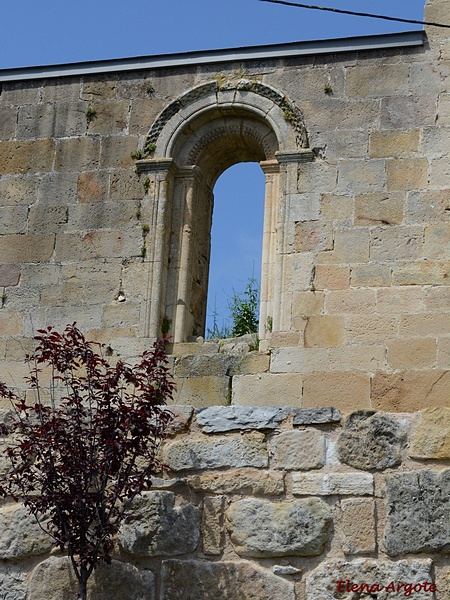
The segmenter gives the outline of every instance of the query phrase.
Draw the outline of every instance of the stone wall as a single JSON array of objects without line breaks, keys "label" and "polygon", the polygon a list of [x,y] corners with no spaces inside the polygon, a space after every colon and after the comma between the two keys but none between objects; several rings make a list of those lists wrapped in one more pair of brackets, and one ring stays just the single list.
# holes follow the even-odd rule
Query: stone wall
[{"label": "stone wall", "polygon": [[[376,48],[324,54],[291,56],[158,68],[99,73],[89,69],[82,75],[39,76],[39,69],[19,82],[3,71],[0,99],[0,354],[2,376],[10,383],[21,381],[23,354],[30,349],[34,330],[50,324],[59,328],[75,320],[88,337],[105,343],[114,356],[132,357],[149,345],[165,323],[177,343],[174,353],[202,332],[206,294],[212,193],[215,178],[230,164],[244,160],[260,161],[266,177],[266,220],[264,232],[260,349],[271,356],[233,378],[231,398],[234,403],[274,403],[274,393],[266,401],[250,399],[248,393],[283,388],[295,405],[316,406],[333,403],[345,413],[358,407],[407,412],[446,404],[450,389],[449,242],[450,222],[448,157],[450,120],[449,82],[450,48],[446,30],[429,27],[424,45]],[[211,372],[209,379],[181,380],[191,395],[228,403],[230,386]],[[428,19],[446,19],[449,1],[428,1]]]},{"label": "stone wall", "polygon": [[[48,325],[60,328],[75,320],[88,337],[102,342],[111,359],[136,357],[165,327],[174,337],[170,360],[176,383],[176,423],[161,453],[170,469],[139,499],[117,538],[113,566],[99,569],[92,582],[91,599],[170,600],[342,600],[404,598],[446,600],[450,594],[450,532],[448,524],[450,437],[450,338],[449,287],[450,194],[449,163],[450,103],[450,43],[447,30],[429,27],[423,44],[262,58],[116,71],[40,76],[38,69],[18,82],[13,72],[0,75],[0,375],[9,385],[22,386],[24,354],[32,349],[34,331]],[[215,178],[232,163],[247,160],[260,162],[266,178],[260,345],[256,352],[254,337],[216,342],[201,338],[206,293],[210,219]],[[72,599],[74,580],[63,557],[54,551],[20,504],[0,504],[0,597],[5,600]],[[449,0],[427,0],[425,18],[448,22]]]},{"label": "stone wall", "polygon": [[[173,407],[176,417],[161,456],[170,469],[134,502],[133,510],[120,528],[112,566],[101,567],[92,581],[91,600],[128,597],[132,600],[217,600],[317,600],[409,597],[420,600],[446,600],[450,593],[450,524],[448,518],[450,491],[450,408],[428,408],[414,414],[356,411],[343,420],[336,408],[238,407],[212,407],[196,409],[181,406]],[[20,505],[5,503],[0,508],[0,545],[2,596],[6,600],[47,599],[69,600],[74,581],[68,575],[66,559],[50,551],[49,542]]]}]

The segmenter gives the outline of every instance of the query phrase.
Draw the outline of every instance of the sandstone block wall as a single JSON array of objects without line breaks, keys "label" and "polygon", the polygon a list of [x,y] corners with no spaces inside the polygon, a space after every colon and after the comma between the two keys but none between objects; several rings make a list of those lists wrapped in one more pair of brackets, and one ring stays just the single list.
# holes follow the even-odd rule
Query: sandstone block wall
[{"label": "sandstone block wall", "polygon": [[[427,408],[413,415],[359,410],[344,419],[336,408],[220,407],[198,408],[174,406],[175,419],[169,436],[162,449],[162,459],[170,469],[154,481],[154,487],[135,500],[132,512],[122,525],[117,538],[112,566],[99,568],[91,583],[91,600],[123,597],[150,600],[183,599],[327,600],[364,597],[445,600],[450,593],[448,554],[450,546],[450,526],[448,520],[450,481],[450,408]],[[3,597],[17,599],[71,598],[74,582],[70,577],[66,559],[50,549],[50,543],[20,504],[7,502],[0,507],[0,569]],[[345,590],[347,584],[357,588]]]},{"label": "sandstone block wall", "polygon": [[[218,373],[213,367],[207,374],[177,370],[180,397],[185,403],[285,404],[313,406],[333,403],[345,412],[357,407],[396,411],[416,411],[430,405],[446,405],[450,388],[449,244],[450,212],[448,166],[448,42],[442,29],[429,28],[424,46],[305,56],[125,72],[3,82],[0,97],[0,355],[3,376],[10,383],[21,381],[21,360],[36,329],[49,324],[60,328],[75,320],[88,337],[105,343],[114,356],[131,357],[148,347],[165,318],[176,341],[173,354],[215,352],[215,348],[184,346],[191,321],[201,319],[207,280],[204,263],[197,272],[188,259],[208,255],[209,223],[204,215],[215,176],[227,166],[193,158],[204,147],[219,161],[219,148],[211,145],[220,133],[213,116],[203,139],[180,151],[166,144],[169,134],[192,143],[181,122],[198,114],[211,114],[210,98],[216,98],[223,111],[234,105],[253,135],[262,135],[268,143],[246,156],[238,134],[234,139],[239,157],[232,159],[234,145],[220,160],[261,160],[267,181],[266,204],[275,215],[264,240],[265,272],[261,351],[265,352],[255,363],[239,372]],[[185,190],[197,194],[190,223],[176,209],[165,226],[155,206],[177,206]],[[428,2],[427,11],[432,16],[448,9],[448,2]],[[272,121],[251,115],[251,102],[255,111],[269,111]],[[186,232],[177,238],[177,229],[192,232],[193,246],[186,246]],[[153,159],[145,152],[149,139],[156,149]],[[190,307],[179,326],[184,298]],[[171,256],[164,258],[164,245],[171,245]],[[281,384],[284,397],[274,400]]]}]

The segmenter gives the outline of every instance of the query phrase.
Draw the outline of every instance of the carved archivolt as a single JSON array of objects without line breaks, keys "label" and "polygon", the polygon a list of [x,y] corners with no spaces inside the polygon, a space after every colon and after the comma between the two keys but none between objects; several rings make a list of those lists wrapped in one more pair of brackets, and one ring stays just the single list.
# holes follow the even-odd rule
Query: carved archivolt
[{"label": "carved archivolt", "polygon": [[[216,81],[197,86],[176,99],[163,110],[154,122],[147,137],[146,144],[156,148],[156,156],[174,157],[176,143],[174,137],[188,124],[190,137],[198,128],[191,121],[206,122],[211,123],[220,116],[234,121],[235,136],[243,135],[236,122],[236,117],[243,116],[252,117],[254,121],[271,127],[277,139],[278,150],[294,150],[308,147],[308,138],[303,116],[299,108],[284,95],[272,87],[257,81],[242,79],[236,82],[229,82],[222,84]],[[231,123],[224,127],[223,123],[215,127],[210,127],[204,140],[196,140],[195,148],[191,149],[190,159],[194,164],[196,160],[195,152],[202,146],[206,147],[211,140],[232,133]],[[254,137],[263,148],[266,144],[266,160],[272,149],[272,143],[267,139],[268,131],[264,133],[248,123],[245,132],[246,137]],[[211,112],[206,119],[203,113],[206,111]],[[292,135],[286,136],[287,127]],[[284,147],[284,140],[290,147]],[[172,119],[173,127],[168,124]]]}]

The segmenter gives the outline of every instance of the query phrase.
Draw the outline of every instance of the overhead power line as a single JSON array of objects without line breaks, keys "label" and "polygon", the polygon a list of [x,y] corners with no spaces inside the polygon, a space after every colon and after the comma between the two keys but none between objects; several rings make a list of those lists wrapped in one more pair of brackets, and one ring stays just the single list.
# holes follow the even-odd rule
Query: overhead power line
[{"label": "overhead power line", "polygon": [[301,3],[291,2],[284,0],[261,0],[259,1],[298,7],[307,9],[320,10],[341,14],[386,20],[406,23],[448,28],[450,28],[450,24],[446,24],[416,20],[368,13],[358,12],[328,7],[324,7],[315,5],[309,5]]}]

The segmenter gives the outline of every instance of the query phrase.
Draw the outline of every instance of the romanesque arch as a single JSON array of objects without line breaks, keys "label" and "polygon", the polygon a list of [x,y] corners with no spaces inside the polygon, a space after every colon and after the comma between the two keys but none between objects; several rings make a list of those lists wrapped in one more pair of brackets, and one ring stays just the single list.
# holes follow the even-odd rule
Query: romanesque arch
[{"label": "romanesque arch", "polygon": [[283,208],[288,189],[289,170],[300,162],[312,160],[312,153],[308,148],[308,137],[301,112],[292,102],[272,87],[254,81],[241,80],[234,82],[213,82],[194,88],[178,98],[166,107],[151,126],[145,145],[147,157],[137,162],[138,171],[148,177],[148,207],[151,213],[151,241],[148,259],[151,265],[147,330],[149,336],[157,336],[162,328],[169,329],[176,343],[204,333],[210,249],[210,236],[213,202],[213,187],[221,173],[238,162],[259,162],[265,174],[266,182],[261,289],[260,338],[264,338],[269,321],[273,330],[279,330],[282,319],[283,257]]}]

